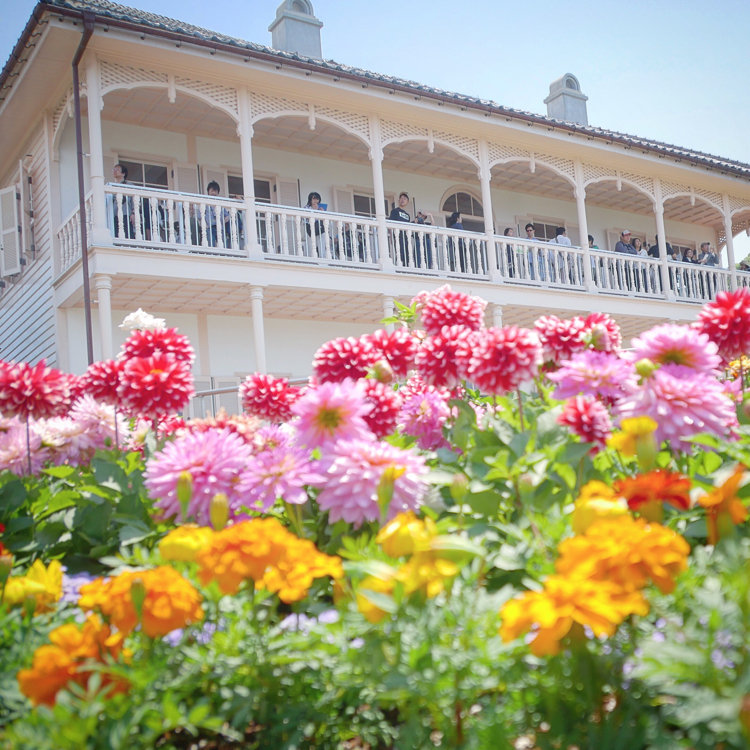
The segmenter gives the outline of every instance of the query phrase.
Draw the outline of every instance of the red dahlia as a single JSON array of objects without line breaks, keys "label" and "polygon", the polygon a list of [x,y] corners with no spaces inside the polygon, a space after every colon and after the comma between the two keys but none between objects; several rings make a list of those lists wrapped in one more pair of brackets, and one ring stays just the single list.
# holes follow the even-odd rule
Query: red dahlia
[{"label": "red dahlia", "polygon": [[483,327],[485,309],[487,302],[479,298],[451,290],[450,285],[445,285],[429,294],[423,293],[413,300],[419,306],[423,328],[431,335],[437,335],[444,326],[462,325],[472,330],[478,330]]},{"label": "red dahlia", "polygon": [[79,379],[79,396],[86,392],[98,401],[118,406],[119,402],[118,390],[120,373],[123,365],[121,360],[110,359],[92,363]]},{"label": "red dahlia", "polygon": [[491,328],[477,332],[469,339],[462,341],[457,353],[458,357],[466,362],[466,378],[474,383],[484,394],[499,395],[516,388],[524,381],[535,377],[542,362],[542,347],[536,333],[528,329],[511,326],[500,328]]},{"label": "red dahlia", "polygon": [[47,367],[45,359],[33,366],[25,362],[8,362],[0,360],[0,414],[9,417],[16,415],[24,419],[31,417],[38,419],[63,415],[67,412],[71,402],[71,376],[56,369]]},{"label": "red dahlia", "polygon": [[152,330],[134,330],[122,346],[120,359],[129,359],[135,357],[143,358],[158,355],[171,355],[176,359],[192,365],[195,359],[195,354],[192,346],[187,336],[178,333],[176,328],[164,328]]},{"label": "red dahlia", "polygon": [[276,378],[267,374],[255,373],[248,376],[240,388],[240,394],[243,408],[248,414],[274,422],[282,422],[291,418],[291,406],[299,394],[299,390],[290,386],[286,378]]},{"label": "red dahlia", "polygon": [[364,421],[376,437],[380,438],[390,434],[395,429],[402,402],[401,396],[388,385],[372,379],[367,379],[363,381],[366,399],[368,403],[373,404],[370,412],[364,416]]},{"label": "red dahlia", "polygon": [[164,354],[159,354],[151,357],[134,357],[125,361],[121,372],[118,393],[123,405],[134,415],[141,415],[156,419],[160,418],[183,409],[194,394],[193,379],[189,363]]},{"label": "red dahlia", "polygon": [[370,367],[376,363],[381,356],[367,337],[357,338],[351,337],[333,339],[322,345],[315,354],[313,362],[313,374],[319,383],[330,382],[341,382],[346,379],[358,379],[366,376]]},{"label": "red dahlia", "polygon": [[714,300],[703,306],[694,325],[700,332],[707,334],[710,340],[716,343],[720,354],[727,362],[750,353],[750,289],[743,287],[733,292],[719,292]]},{"label": "red dahlia", "polygon": [[403,379],[414,366],[414,359],[418,345],[417,339],[408,329],[399,328],[391,332],[384,329],[380,329],[366,337],[379,354],[386,359],[396,377]]},{"label": "red dahlia", "polygon": [[423,381],[429,385],[440,387],[453,388],[466,376],[466,367],[468,363],[468,355],[472,349],[472,342],[479,333],[461,325],[444,326],[439,333],[426,339],[417,353],[415,363],[419,374]]},{"label": "red dahlia", "polygon": [[594,454],[605,447],[606,443],[612,431],[612,422],[607,408],[598,400],[590,396],[578,395],[568,400],[565,405],[561,414],[558,418],[558,422],[568,427],[585,442],[589,442],[595,444],[590,452]]},{"label": "red dahlia", "polygon": [[543,359],[545,363],[559,364],[562,360],[569,359],[572,354],[585,348],[585,344],[581,338],[585,328],[584,320],[578,316],[571,319],[563,320],[553,315],[540,317],[535,323],[535,328],[543,348]]},{"label": "red dahlia", "polygon": [[598,312],[594,312],[587,316],[583,322],[584,331],[582,335],[585,343],[591,348],[601,351],[612,352],[620,348],[622,339],[619,325],[607,314]]}]

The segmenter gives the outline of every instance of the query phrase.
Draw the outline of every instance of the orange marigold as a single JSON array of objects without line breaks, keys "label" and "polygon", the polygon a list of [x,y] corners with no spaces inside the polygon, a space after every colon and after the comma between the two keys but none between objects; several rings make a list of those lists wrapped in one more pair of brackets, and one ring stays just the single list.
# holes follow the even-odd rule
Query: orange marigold
[{"label": "orange marigold", "polygon": [[[193,585],[170,566],[161,566],[152,570],[128,571],[109,579],[98,579],[81,587],[80,607],[85,610],[98,610],[123,633],[130,633],[141,622],[143,630],[149,637],[159,637],[203,618],[200,595]],[[140,614],[135,600],[140,600]]]},{"label": "orange marigold", "polygon": [[343,574],[340,558],[328,556],[318,551],[312,542],[298,538],[272,517],[239,522],[214,534],[209,544],[198,553],[199,577],[204,586],[215,579],[222,593],[235,594],[245,580],[253,580],[257,586],[277,593],[282,600],[287,602],[296,601],[304,597],[314,579],[328,575],[339,579]]},{"label": "orange marigold", "polygon": [[649,520],[654,521],[660,521],[662,516],[662,503],[668,503],[681,510],[687,510],[690,506],[690,479],[682,474],[662,469],[658,469],[632,477],[628,477],[617,480],[614,484],[614,489],[617,494],[625,498],[630,509],[638,512]]},{"label": "orange marigold", "polygon": [[511,641],[527,630],[532,630],[531,651],[538,656],[559,653],[560,642],[576,623],[580,626],[587,626],[597,635],[611,636],[619,624],[631,614],[645,615],[648,611],[648,605],[640,592],[626,590],[614,583],[606,581],[597,581],[561,576],[550,576],[545,583],[544,590],[537,592],[529,591],[505,603],[500,613],[502,621],[499,633],[505,642]]},{"label": "orange marigold", "polygon": [[706,509],[709,544],[715,545],[721,537],[720,524],[725,531],[731,526],[744,522],[749,515],[746,507],[737,495],[746,470],[745,466],[739,465],[735,469],[732,475],[721,485],[702,497],[698,498],[698,503]]},{"label": "orange marigold", "polygon": [[600,520],[590,526],[584,534],[564,540],[558,547],[560,555],[556,564],[557,572],[572,579],[585,579],[598,582],[610,581],[627,590],[639,590],[652,581],[664,594],[674,590],[676,576],[687,568],[687,559],[690,549],[688,544],[682,536],[661,525],[627,517],[615,520]]},{"label": "orange marigold", "polygon": [[[107,657],[116,658],[121,653],[122,634],[112,634],[110,628],[102,623],[98,616],[90,616],[81,627],[75,624],[66,624],[52,631],[49,636],[51,643],[39,647],[34,654],[31,668],[18,671],[17,679],[20,689],[35,705],[44,704],[50,706],[54,704],[58,692],[71,681],[85,686],[91,673],[87,665],[92,661],[103,662]],[[116,683],[118,690],[126,687],[120,679]],[[102,685],[112,684],[111,680],[104,679]]]}]

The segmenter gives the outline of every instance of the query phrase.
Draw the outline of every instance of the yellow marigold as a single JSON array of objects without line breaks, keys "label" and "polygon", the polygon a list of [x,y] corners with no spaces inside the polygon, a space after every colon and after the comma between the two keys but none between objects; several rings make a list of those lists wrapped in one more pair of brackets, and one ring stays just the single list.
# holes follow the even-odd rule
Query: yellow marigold
[{"label": "yellow marigold", "polygon": [[213,529],[190,524],[177,527],[169,532],[159,543],[159,552],[164,560],[173,561],[184,561],[188,562],[196,560],[198,552],[207,545],[214,533]]},{"label": "yellow marigold", "polygon": [[682,536],[659,524],[649,523],[643,518],[636,519],[624,517],[616,520],[604,519],[592,524],[583,535],[564,540],[559,546],[560,555],[556,564],[557,573],[572,578],[612,582],[626,589],[633,590],[641,589],[651,581],[665,594],[674,590],[676,576],[687,568],[687,559],[690,549],[688,544]]},{"label": "yellow marigold", "polygon": [[426,550],[429,546],[430,540],[436,536],[437,532],[434,522],[429,517],[423,520],[418,518],[412,510],[399,514],[381,529],[377,536],[376,541],[390,557],[400,557]]},{"label": "yellow marigold", "polygon": [[[170,566],[161,566],[152,570],[128,571],[109,579],[98,579],[81,587],[80,607],[85,610],[96,610],[106,617],[123,633],[128,633],[135,629],[140,621],[144,632],[150,637],[158,637],[203,618],[200,595],[193,585]],[[135,591],[142,600],[140,618],[134,599]]]},{"label": "yellow marigold", "polygon": [[579,497],[576,501],[571,520],[573,531],[577,534],[583,534],[589,526],[596,521],[603,518],[614,518],[628,515],[627,503],[616,495],[613,489],[603,482],[596,480],[592,480],[582,487]]},{"label": "yellow marigold", "polygon": [[374,624],[381,622],[389,613],[380,607],[368,594],[383,594],[389,596],[392,594],[395,583],[395,578],[391,576],[378,577],[374,576],[369,576],[362,581],[357,589],[356,596],[356,600],[357,608],[368,621]]},{"label": "yellow marigold", "polygon": [[11,606],[18,605],[31,598],[35,599],[35,613],[50,611],[53,604],[61,598],[62,592],[62,567],[59,561],[54,560],[46,568],[40,560],[36,560],[29,569],[24,576],[11,577],[7,580],[4,594],[3,601]]},{"label": "yellow marigold", "polygon": [[734,379],[738,378],[742,373],[746,378],[750,372],[750,358],[742,354],[740,358],[733,360],[728,363],[728,368]]},{"label": "yellow marigold", "polygon": [[746,471],[745,466],[739,465],[735,469],[732,475],[718,487],[698,499],[698,503],[706,509],[709,544],[716,544],[720,538],[722,529],[726,532],[734,525],[744,522],[748,516],[747,508],[737,495]]},{"label": "yellow marigold", "polygon": [[530,643],[531,651],[538,656],[558,653],[561,641],[576,623],[581,626],[588,626],[597,635],[611,636],[619,624],[631,614],[645,615],[648,611],[648,605],[639,591],[627,591],[613,583],[606,581],[593,581],[563,576],[551,576],[546,580],[544,590],[537,592],[530,591],[505,603],[500,613],[502,621],[499,633],[505,642],[509,642],[528,630],[532,629],[533,637]]},{"label": "yellow marigold", "polygon": [[657,422],[647,416],[642,416],[623,419],[621,423],[621,431],[615,433],[608,439],[607,444],[610,447],[618,450],[625,455],[636,455],[639,444],[650,439],[653,440],[653,434],[658,426]]},{"label": "yellow marigold", "polygon": [[433,552],[421,552],[412,556],[410,560],[400,567],[397,573],[397,580],[403,583],[404,591],[407,595],[420,590],[424,592],[429,599],[436,596],[444,589],[446,581],[452,578],[457,574],[459,569],[455,562],[444,558]]},{"label": "yellow marigold", "polygon": [[266,518],[240,522],[215,533],[207,546],[198,553],[199,577],[204,586],[215,579],[222,593],[235,594],[245,580],[253,580],[257,586],[278,594],[283,601],[290,602],[299,600],[305,596],[314,579],[329,575],[336,579],[343,575],[340,558],[320,553],[311,541],[298,538],[273,518]]},{"label": "yellow marigold", "polygon": [[[109,626],[103,624],[97,616],[91,616],[80,626],[73,624],[66,624],[52,631],[49,636],[51,643],[41,646],[35,651],[30,669],[20,670],[17,675],[20,689],[35,705],[42,704],[53,706],[58,691],[72,681],[85,686],[91,673],[86,664],[91,660],[103,662],[108,656],[116,658],[121,650],[122,634],[111,634]],[[116,684],[118,689],[126,687],[119,679]],[[107,685],[113,681],[105,679],[102,684]]]}]

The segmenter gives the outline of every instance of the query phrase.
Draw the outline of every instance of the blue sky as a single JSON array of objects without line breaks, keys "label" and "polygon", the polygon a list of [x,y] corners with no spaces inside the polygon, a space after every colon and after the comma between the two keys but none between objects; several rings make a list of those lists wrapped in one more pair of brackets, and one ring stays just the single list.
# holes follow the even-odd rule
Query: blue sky
[{"label": "blue sky", "polygon": [[[750,163],[750,97],[746,94],[750,73],[750,57],[740,37],[750,26],[749,0],[647,0],[579,0],[570,4],[551,0],[474,0],[462,3],[446,0],[376,3],[359,0],[312,0],[316,15],[322,22],[323,56],[342,63],[399,76],[449,90],[493,100],[497,103],[542,114],[547,111],[543,101],[553,80],[568,72],[575,74],[588,98],[589,123]],[[281,0],[134,0],[137,7],[270,46],[271,36],[267,29]],[[34,6],[34,0],[0,0],[0,59],[6,60]]]}]

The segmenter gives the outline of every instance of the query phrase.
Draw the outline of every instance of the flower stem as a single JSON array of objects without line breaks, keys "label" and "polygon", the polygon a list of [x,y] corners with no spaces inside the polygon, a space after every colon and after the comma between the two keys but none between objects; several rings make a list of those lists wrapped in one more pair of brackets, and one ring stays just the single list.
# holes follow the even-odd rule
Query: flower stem
[{"label": "flower stem", "polygon": [[27,412],[26,419],[26,433],[27,451],[28,473],[30,477],[32,473],[31,453],[30,444],[30,416]]},{"label": "flower stem", "polygon": [[523,405],[522,400],[520,388],[517,388],[516,390],[519,408],[520,430],[523,431],[525,430],[524,421]]}]

